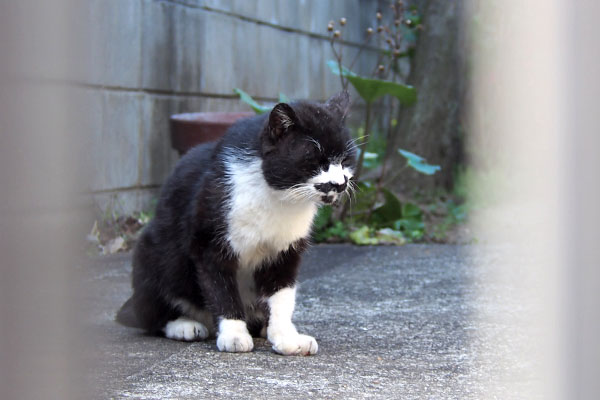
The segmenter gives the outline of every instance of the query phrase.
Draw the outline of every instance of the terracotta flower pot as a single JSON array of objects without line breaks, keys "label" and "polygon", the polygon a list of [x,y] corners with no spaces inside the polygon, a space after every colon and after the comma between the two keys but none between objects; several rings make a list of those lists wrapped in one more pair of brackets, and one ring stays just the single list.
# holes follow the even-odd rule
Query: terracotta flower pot
[{"label": "terracotta flower pot", "polygon": [[220,138],[233,123],[242,118],[256,115],[251,112],[205,112],[201,113],[189,113],[172,115],[170,119],[170,124],[171,146],[181,155],[185,154],[191,148],[199,144],[216,140]]}]

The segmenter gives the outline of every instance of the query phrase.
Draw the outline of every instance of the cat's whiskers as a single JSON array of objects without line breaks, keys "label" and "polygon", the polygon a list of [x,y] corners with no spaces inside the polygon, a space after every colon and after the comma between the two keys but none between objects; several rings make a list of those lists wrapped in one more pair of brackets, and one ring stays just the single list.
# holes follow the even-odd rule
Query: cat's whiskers
[{"label": "cat's whiskers", "polygon": [[347,195],[350,202],[350,206],[356,199],[356,190],[357,186],[355,182],[353,180],[349,180],[346,189],[341,193]]},{"label": "cat's whiskers", "polygon": [[358,138],[354,139],[356,138],[350,138],[346,143],[346,147],[347,147],[351,145],[356,145],[356,143],[358,140]]},{"label": "cat's whiskers", "polygon": [[368,143],[368,141],[363,140],[361,141],[362,138],[350,138],[346,143],[345,147],[348,152],[352,152],[356,150],[361,146]]},{"label": "cat's whiskers", "polygon": [[346,190],[350,193],[354,195],[357,189],[361,190],[360,189],[354,180],[349,180],[348,183],[347,188]]},{"label": "cat's whiskers", "polygon": [[358,150],[358,145],[357,145],[353,143],[350,143],[346,145],[346,152],[349,153],[354,152],[357,148]]},{"label": "cat's whiskers", "polygon": [[299,201],[314,200],[316,196],[316,194],[312,188],[308,185],[304,183],[298,184],[293,186],[287,190],[285,195],[283,199],[288,201],[299,202]]},{"label": "cat's whiskers", "polygon": [[298,186],[289,191],[290,196],[294,198],[297,198],[302,195],[306,192],[306,187],[304,186]]}]

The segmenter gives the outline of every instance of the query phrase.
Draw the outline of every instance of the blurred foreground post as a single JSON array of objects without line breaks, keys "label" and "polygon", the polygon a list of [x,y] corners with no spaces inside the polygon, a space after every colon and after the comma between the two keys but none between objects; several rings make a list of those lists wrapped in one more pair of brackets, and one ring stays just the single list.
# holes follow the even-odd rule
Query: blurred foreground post
[{"label": "blurred foreground post", "polygon": [[568,64],[565,72],[567,93],[564,102],[567,118],[561,143],[565,160],[565,169],[561,174],[562,192],[561,196],[565,201],[565,209],[560,215],[562,224],[561,239],[566,247],[565,258],[561,260],[563,264],[563,274],[567,287],[567,301],[565,309],[566,345],[563,352],[565,363],[563,367],[569,384],[565,399],[600,399],[600,155],[600,56],[600,25],[597,20],[600,15],[600,2],[593,1],[566,2],[566,16],[568,30],[564,39],[568,44],[563,58]]},{"label": "blurred foreground post", "polygon": [[81,137],[69,91],[62,82],[71,74],[71,60],[76,51],[73,40],[78,33],[70,31],[71,23],[77,19],[68,1],[40,1],[18,0],[0,4],[0,136],[0,398],[5,399],[60,399],[83,398],[78,389],[83,377],[80,358],[82,347],[76,295],[82,284],[76,277],[75,269],[78,263],[76,252],[82,243],[81,224],[87,222],[86,211],[81,199],[84,188],[80,181],[82,165],[76,161],[82,152],[77,143]]},{"label": "blurred foreground post", "polygon": [[[471,0],[471,14],[467,22],[473,28],[473,95],[470,107],[470,151],[478,164],[494,171],[502,191],[498,198],[488,199],[494,210],[478,215],[472,223],[478,237],[491,244],[488,251],[494,251],[494,246],[508,246],[512,257],[501,259],[487,277],[486,287],[498,287],[497,293],[480,293],[481,302],[493,299],[495,312],[481,311],[478,336],[486,338],[487,326],[501,327],[504,335],[486,339],[495,356],[478,361],[497,372],[494,382],[482,382],[490,398],[592,399],[599,397],[600,339],[600,252],[598,227],[600,223],[600,110],[598,94],[600,90],[600,27],[595,20],[600,13],[598,2],[566,2],[528,1],[490,2]],[[504,298],[518,299],[522,307],[508,310],[502,307]]]}]

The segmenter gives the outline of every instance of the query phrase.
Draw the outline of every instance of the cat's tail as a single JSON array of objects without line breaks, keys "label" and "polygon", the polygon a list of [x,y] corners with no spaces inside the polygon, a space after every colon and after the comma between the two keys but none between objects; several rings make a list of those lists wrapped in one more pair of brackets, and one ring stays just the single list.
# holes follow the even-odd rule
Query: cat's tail
[{"label": "cat's tail", "polygon": [[128,327],[137,328],[141,328],[141,324],[138,320],[134,311],[133,301],[133,297],[131,297],[123,304],[117,313],[115,318],[116,322]]}]

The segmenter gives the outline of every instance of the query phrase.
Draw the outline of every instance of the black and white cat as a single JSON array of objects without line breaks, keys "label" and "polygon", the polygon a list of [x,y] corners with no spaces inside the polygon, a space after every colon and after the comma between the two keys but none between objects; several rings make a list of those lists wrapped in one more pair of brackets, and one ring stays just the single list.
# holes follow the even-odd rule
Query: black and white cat
[{"label": "black and white cat", "polygon": [[266,336],[276,352],[284,355],[317,353],[318,345],[313,337],[299,334],[292,322],[296,291],[296,280],[301,254],[306,249],[313,219],[319,205],[333,203],[348,190],[355,165],[355,145],[343,123],[350,103],[348,93],[342,91],[323,104],[303,102],[277,104],[270,113],[242,120],[232,126],[219,142],[195,147],[180,160],[162,190],[155,217],[143,232],[135,250],[133,262],[133,295],[123,306],[116,317],[118,322],[173,339],[189,341],[205,339],[213,332],[217,337],[219,351],[246,352],[253,349],[253,336]]}]

